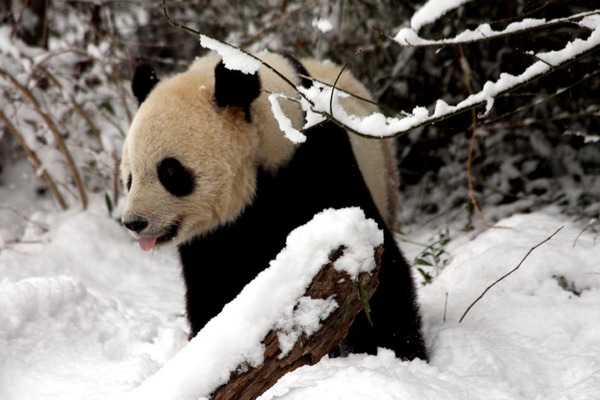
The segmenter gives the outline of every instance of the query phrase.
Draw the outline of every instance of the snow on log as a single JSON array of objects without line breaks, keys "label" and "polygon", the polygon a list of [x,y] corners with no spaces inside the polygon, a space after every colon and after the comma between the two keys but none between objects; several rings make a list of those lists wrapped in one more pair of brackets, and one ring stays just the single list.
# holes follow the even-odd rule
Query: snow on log
[{"label": "snow on log", "polygon": [[[248,400],[255,399],[271,387],[284,375],[304,365],[313,365],[339,345],[347,335],[349,328],[355,317],[363,308],[355,287],[356,281],[349,278],[348,274],[335,269],[335,261],[345,252],[342,246],[331,254],[330,262],[324,266],[317,275],[307,291],[305,296],[315,299],[327,299],[333,296],[340,305],[336,310],[323,321],[319,330],[308,337],[304,332],[285,357],[280,357],[281,352],[279,338],[279,331],[275,329],[269,332],[263,342],[265,346],[264,361],[261,365],[239,374],[234,373],[229,382],[216,390],[210,399],[217,400],[225,400],[229,399]],[[378,283],[376,269],[374,274],[364,273],[360,274],[357,280],[367,292],[369,297],[374,293]],[[383,248],[380,246],[374,249],[374,258],[378,267]]]},{"label": "snow on log", "polygon": [[[128,400],[139,399],[183,400],[212,399],[254,399],[270,387],[284,374],[303,365],[314,364],[336,347],[345,337],[354,318],[363,308],[356,289],[358,282],[370,298],[378,284],[377,275],[382,250],[383,234],[374,221],[366,218],[363,211],[356,207],[337,210],[324,210],[305,225],[296,229],[288,236],[285,247],[263,272],[247,285],[235,299],[224,307],[220,314],[207,323],[194,339],[155,374],[123,398]],[[207,288],[207,301],[211,300]]]}]

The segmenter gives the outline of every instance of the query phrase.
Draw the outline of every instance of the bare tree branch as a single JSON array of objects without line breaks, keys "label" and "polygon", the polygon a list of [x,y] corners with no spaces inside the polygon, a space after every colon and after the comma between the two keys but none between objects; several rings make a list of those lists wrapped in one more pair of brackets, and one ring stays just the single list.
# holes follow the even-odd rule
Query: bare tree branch
[{"label": "bare tree branch", "polygon": [[545,239],[541,242],[531,248],[515,268],[510,271],[498,279],[484,290],[480,296],[466,309],[459,321],[460,324],[464,319],[468,313],[474,306],[478,302],[482,299],[489,290],[496,285],[516,271],[517,271],[532,252],[550,240],[564,228],[561,226],[551,235]]},{"label": "bare tree branch", "polygon": [[8,130],[27,154],[29,160],[35,172],[40,174],[45,181],[62,209],[65,210],[69,207],[54,181],[46,169],[43,167],[41,162],[37,155],[28,145],[24,138],[16,127],[0,109],[0,118]]},{"label": "bare tree branch", "polygon": [[25,98],[30,102],[34,109],[41,117],[53,135],[59,149],[65,158],[76,186],[79,192],[79,195],[83,208],[86,209],[88,203],[86,191],[72,156],[60,134],[56,125],[49,115],[43,111],[39,103],[30,90],[29,90],[18,82],[13,76],[4,70],[0,68],[0,76],[10,81],[14,87],[18,89]]}]

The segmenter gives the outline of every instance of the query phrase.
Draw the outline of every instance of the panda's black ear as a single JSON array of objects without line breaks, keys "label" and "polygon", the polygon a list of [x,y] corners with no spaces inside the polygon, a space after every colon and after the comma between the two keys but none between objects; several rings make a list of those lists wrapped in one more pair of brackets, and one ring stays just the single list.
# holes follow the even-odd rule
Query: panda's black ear
[{"label": "panda's black ear", "polygon": [[132,81],[131,85],[132,91],[134,95],[137,99],[140,106],[145,99],[159,81],[156,75],[156,72],[151,65],[143,63],[137,65]]},{"label": "panda's black ear", "polygon": [[221,60],[215,68],[215,88],[214,97],[218,107],[223,107],[232,106],[242,108],[245,112],[246,120],[251,121],[250,108],[250,104],[260,95],[261,87],[260,79],[257,73],[251,74],[246,74],[240,71],[227,69]]}]

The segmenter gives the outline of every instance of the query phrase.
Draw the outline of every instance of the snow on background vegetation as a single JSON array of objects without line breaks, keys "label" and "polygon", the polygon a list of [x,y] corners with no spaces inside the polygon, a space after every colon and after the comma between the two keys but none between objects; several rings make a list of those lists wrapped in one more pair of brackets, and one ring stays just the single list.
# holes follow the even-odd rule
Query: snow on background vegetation
[{"label": "snow on background vegetation", "polygon": [[[399,162],[402,174],[399,243],[415,269],[431,362],[401,362],[384,349],[376,356],[355,355],[341,359],[326,359],[287,375],[261,398],[266,399],[342,398],[347,399],[597,399],[600,392],[600,249],[597,238],[600,193],[599,104],[598,53],[585,53],[567,66],[494,101],[485,118],[478,120],[472,163],[474,194],[483,206],[484,216],[501,228],[485,229],[470,205],[465,172],[473,119],[469,112],[418,127],[400,138]],[[122,202],[115,171],[123,138],[136,107],[128,89],[130,73],[138,55],[155,62],[163,73],[183,69],[200,50],[197,38],[167,25],[160,8],[133,2],[100,4],[56,1],[45,11],[14,1],[0,5],[3,21],[0,31],[0,356],[0,399],[112,399],[130,395],[188,344],[181,282],[175,250],[143,253],[118,223]],[[238,5],[194,1],[169,5],[172,16],[181,22],[206,29],[205,34],[254,50],[268,48],[345,62],[385,105],[389,117],[417,117],[439,116],[493,82],[521,74],[547,54],[577,50],[583,43],[598,48],[598,13],[586,2],[505,2],[496,8],[479,1],[429,1],[421,8],[418,2],[381,1],[375,6],[365,3],[331,2],[323,4],[248,2]],[[507,32],[511,34],[498,40],[438,46],[467,32]],[[530,250],[562,227],[557,234],[530,254],[516,271],[490,289],[459,322],[466,310],[484,290],[518,265]],[[419,37],[427,47],[405,47],[379,35],[383,31],[390,37]],[[518,35],[511,29],[531,25],[553,23]],[[192,389],[199,382],[186,382],[182,390]]]}]

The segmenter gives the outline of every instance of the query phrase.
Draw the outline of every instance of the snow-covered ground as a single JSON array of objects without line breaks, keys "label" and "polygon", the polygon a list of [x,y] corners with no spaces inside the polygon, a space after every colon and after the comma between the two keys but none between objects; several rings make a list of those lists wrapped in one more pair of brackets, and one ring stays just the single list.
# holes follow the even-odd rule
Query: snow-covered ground
[{"label": "snow-covered ground", "polygon": [[[453,229],[450,242],[445,249],[450,256],[449,264],[437,272],[431,284],[423,286],[417,274],[426,335],[432,361],[397,361],[389,351],[382,350],[377,356],[353,355],[345,359],[324,359],[316,365],[302,368],[283,377],[262,399],[420,399],[424,400],[515,399],[597,399],[600,393],[600,248],[593,230],[549,210],[526,215],[515,215],[500,222],[504,229],[489,229],[473,236]],[[31,213],[29,222],[3,209],[0,250],[0,400],[55,399],[114,399],[131,392],[188,344],[183,308],[183,287],[174,250],[143,253],[116,221],[116,216],[109,216],[102,196],[96,196],[88,211],[48,212]],[[529,250],[563,226],[560,232],[529,255],[518,270],[490,289],[459,324],[464,311],[487,287],[519,264]],[[436,233],[434,229],[405,227],[411,241],[427,243]],[[410,261],[424,248],[401,241],[402,246]],[[17,230],[23,238],[17,243],[9,238]],[[4,200],[12,197],[4,186],[0,190]]]},{"label": "snow-covered ground", "polygon": [[[424,331],[431,355],[430,363],[397,361],[390,352],[382,349],[377,356],[353,355],[346,358],[323,359],[320,363],[291,372],[261,397],[269,399],[477,400],[575,400],[600,399],[600,243],[596,243],[596,224],[588,229],[586,221],[570,219],[552,208],[529,214],[515,214],[498,222],[502,228],[462,232],[459,225],[450,225],[451,242],[433,247],[444,251],[437,270],[426,270],[433,278],[426,286],[415,269],[424,323]],[[176,253],[173,249],[144,253],[117,222],[119,210],[109,213],[102,193],[92,195],[89,209],[60,212],[47,200],[32,200],[36,178],[27,162],[10,159],[0,176],[0,400],[108,399],[136,397],[137,388],[154,375],[183,351],[189,352],[187,327],[184,315],[184,293]],[[534,67],[516,77],[504,73],[465,100],[470,105],[484,100],[490,108],[497,93],[532,76],[534,70],[555,67],[600,44],[600,19],[596,10],[567,18],[590,31],[590,35],[565,43],[562,49],[548,53],[525,49],[536,58]],[[40,125],[33,124],[33,112],[12,97],[5,99],[6,113],[22,122],[19,127],[43,158],[42,166],[64,180],[59,186],[68,194],[72,188],[61,157],[56,156],[52,140],[37,138]],[[7,24],[0,33],[0,51],[8,76],[29,77],[33,60],[58,61],[49,71],[59,77],[64,69],[60,57],[46,57],[13,38],[14,31]],[[468,1],[464,0],[429,0],[394,37],[400,45],[431,45],[418,35],[421,28]],[[404,226],[400,245],[412,263],[427,245],[435,242],[446,225],[438,220],[438,225]],[[90,162],[86,156],[75,161],[112,171],[112,153],[117,154],[125,125],[95,121],[104,133],[101,154]],[[91,115],[102,115],[103,96],[111,100],[118,89],[80,90],[77,82],[64,79],[59,92],[69,99],[71,86],[79,103],[100,105]],[[408,129],[452,112],[457,106],[438,101],[431,112],[416,106],[410,127],[394,127],[390,133]],[[485,32],[487,37],[554,21],[526,19],[495,32],[487,24],[468,34],[470,40]],[[51,93],[46,100],[58,121],[70,120],[71,100],[56,103]],[[515,271],[493,287],[463,315],[485,290],[518,265],[531,249],[562,228],[557,234],[534,250]],[[110,50],[89,45],[90,60],[104,60]],[[80,156],[87,153],[75,134],[72,145]],[[120,105],[113,120],[125,122],[127,114]],[[438,45],[461,42],[465,35],[437,41]],[[331,108],[331,96],[324,96],[322,113]],[[79,30],[82,24],[68,16],[67,25]],[[579,184],[567,196],[577,196],[585,185]],[[318,20],[318,30],[328,30],[327,20]],[[88,129],[75,125],[66,130],[83,133]],[[101,184],[88,184],[91,190],[105,190]],[[349,119],[344,123],[364,123],[363,119]],[[197,382],[181,382],[191,389]],[[378,119],[378,123],[390,124],[395,121]],[[65,42],[66,49],[79,46]],[[494,215],[498,210],[483,210]]]}]

